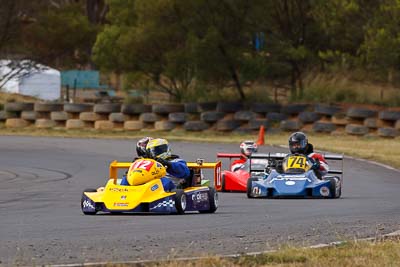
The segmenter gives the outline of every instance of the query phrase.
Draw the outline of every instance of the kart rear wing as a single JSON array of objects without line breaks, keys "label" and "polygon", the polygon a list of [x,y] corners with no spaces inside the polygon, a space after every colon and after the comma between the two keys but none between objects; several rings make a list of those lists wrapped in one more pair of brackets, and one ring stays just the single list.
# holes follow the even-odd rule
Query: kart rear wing
[{"label": "kart rear wing", "polygon": [[214,171],[214,185],[216,189],[216,190],[220,190],[222,187],[221,171],[222,165],[221,161],[218,161],[214,163],[208,162],[204,162],[204,160],[202,159],[197,159],[196,162],[188,162],[187,165],[189,169],[193,170],[194,174],[193,184],[197,184],[200,182],[198,181],[196,182],[197,178],[201,180],[201,170],[204,169],[213,169]]},{"label": "kart rear wing", "polygon": [[[221,167],[222,165],[220,161],[218,161],[214,163],[206,162],[205,163],[203,159],[199,159],[195,162],[188,162],[187,164],[188,168],[193,170],[195,174],[198,173],[198,170],[205,169],[214,169],[214,182],[215,186],[217,189],[222,187],[221,172]],[[118,170],[121,169],[127,169],[131,166],[132,162],[119,162],[115,161],[111,162],[109,168],[109,179],[114,179],[114,184],[117,184],[118,174]]]},{"label": "kart rear wing", "polygon": [[111,162],[109,168],[109,179],[114,179],[114,184],[117,184],[118,174],[118,169],[129,169],[130,165],[131,167],[132,162],[118,162],[115,160]]},{"label": "kart rear wing", "polygon": [[[278,160],[282,160],[289,154],[285,153],[265,153],[261,154],[257,153],[255,153],[249,156],[250,159],[269,159],[267,160],[273,159]],[[341,160],[341,170],[329,170],[328,173],[331,174],[343,174],[343,161],[344,155],[342,154],[324,154],[324,158],[327,160]]]}]

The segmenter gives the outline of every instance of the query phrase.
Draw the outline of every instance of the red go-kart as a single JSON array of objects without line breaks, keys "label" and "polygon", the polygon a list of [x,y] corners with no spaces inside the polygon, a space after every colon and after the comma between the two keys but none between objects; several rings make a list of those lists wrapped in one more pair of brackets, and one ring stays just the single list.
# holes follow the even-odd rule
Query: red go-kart
[{"label": "red go-kart", "polygon": [[[264,173],[266,167],[269,159],[252,159],[251,162],[248,160],[239,168],[237,168],[232,171],[231,169],[222,171],[221,178],[221,187],[216,187],[218,191],[225,192],[246,192],[247,188],[247,181],[250,177],[250,162],[251,164],[251,168],[253,176],[257,173]],[[217,153],[217,158],[229,158],[230,162],[234,159],[239,159],[242,155],[238,153]]]}]

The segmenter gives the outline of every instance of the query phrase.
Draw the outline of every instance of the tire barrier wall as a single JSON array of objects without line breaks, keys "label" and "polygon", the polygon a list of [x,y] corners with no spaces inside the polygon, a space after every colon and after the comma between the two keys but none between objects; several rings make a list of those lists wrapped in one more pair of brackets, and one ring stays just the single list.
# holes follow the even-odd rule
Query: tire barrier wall
[{"label": "tire barrier wall", "polygon": [[178,129],[196,132],[207,131],[252,133],[259,130],[260,126],[264,126],[267,132],[273,133],[299,131],[314,132],[326,134],[339,135],[345,134],[363,136],[377,136],[391,138],[400,136],[400,108],[368,107],[314,104],[290,104],[284,105],[276,104],[254,103],[247,106],[239,102],[217,102],[174,104],[113,104],[41,103],[25,103],[13,102],[4,104],[4,110],[0,110],[0,121],[8,128],[22,128],[26,127],[80,129],[90,128],[98,130],[115,130],[138,131],[142,130],[169,131]]}]

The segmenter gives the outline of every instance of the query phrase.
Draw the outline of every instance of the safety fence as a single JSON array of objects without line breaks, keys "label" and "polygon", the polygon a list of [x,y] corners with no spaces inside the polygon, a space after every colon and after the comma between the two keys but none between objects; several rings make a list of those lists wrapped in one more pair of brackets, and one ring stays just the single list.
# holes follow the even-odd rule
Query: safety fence
[{"label": "safety fence", "polygon": [[78,129],[93,128],[97,130],[111,130],[115,129],[131,131],[150,130],[169,131],[177,129],[193,131],[249,132],[258,131],[263,125],[267,133],[275,133],[300,130],[308,132],[315,132],[331,134],[369,135],[393,138],[400,135],[400,108],[370,107],[317,104],[289,104],[285,105],[261,103],[253,103],[249,105],[238,102],[216,102],[173,104],[132,104],[104,103],[100,104],[56,103],[39,102],[35,103],[10,102],[4,105],[4,110],[0,111],[0,121],[8,128],[21,128],[25,127]]}]

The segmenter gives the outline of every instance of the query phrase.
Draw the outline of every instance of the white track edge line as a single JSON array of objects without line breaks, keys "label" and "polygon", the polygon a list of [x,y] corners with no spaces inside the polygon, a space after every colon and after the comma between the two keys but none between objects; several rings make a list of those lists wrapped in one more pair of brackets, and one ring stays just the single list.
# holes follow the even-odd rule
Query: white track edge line
[{"label": "white track edge line", "polygon": [[[214,257],[225,258],[235,258],[243,256],[256,256],[261,254],[265,254],[279,251],[277,250],[266,250],[268,251],[253,252],[233,254],[221,255],[214,255],[198,257],[186,257],[169,259],[151,260],[139,260],[131,261],[109,262],[93,262],[79,263],[65,264],[47,265],[43,265],[50,267],[68,267],[91,266],[103,265],[118,264],[136,264],[153,263],[157,263],[175,261],[187,261],[200,260]],[[303,249],[315,249],[336,246],[347,243],[349,241],[335,241],[328,243],[322,243],[304,247],[300,247]],[[400,236],[400,230],[387,234],[381,236],[381,238],[390,237]],[[369,238],[355,239],[358,241],[372,241],[378,239],[377,237],[367,237]]]}]

